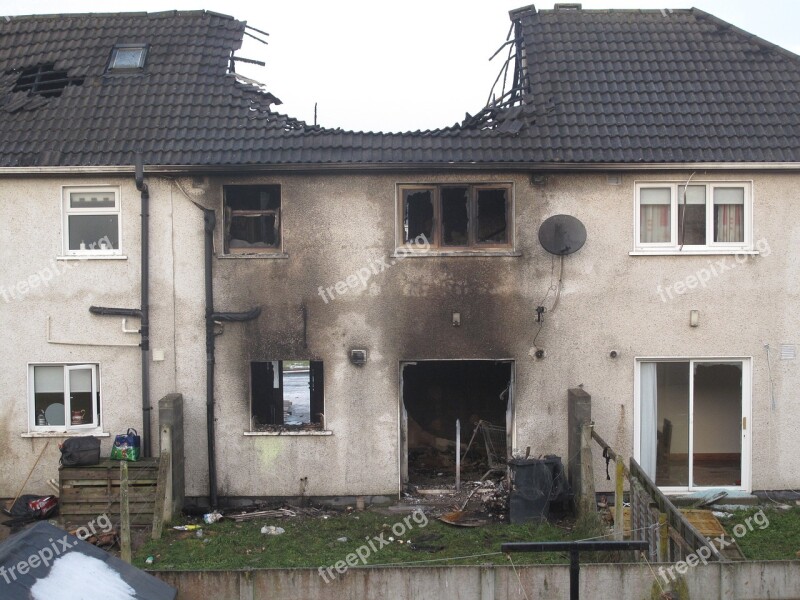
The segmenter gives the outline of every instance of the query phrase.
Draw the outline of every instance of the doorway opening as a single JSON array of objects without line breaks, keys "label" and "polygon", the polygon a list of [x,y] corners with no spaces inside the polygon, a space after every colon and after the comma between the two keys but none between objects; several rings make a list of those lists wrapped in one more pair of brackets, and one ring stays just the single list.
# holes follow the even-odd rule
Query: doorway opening
[{"label": "doorway opening", "polygon": [[460,422],[462,456],[478,423],[500,434],[493,439],[492,451],[488,452],[484,439],[476,439],[462,468],[462,480],[479,479],[485,474],[490,463],[505,462],[513,446],[513,361],[473,360],[428,360],[401,363],[401,483],[422,486],[435,486],[439,484],[452,484],[455,479],[456,433],[456,420]]}]

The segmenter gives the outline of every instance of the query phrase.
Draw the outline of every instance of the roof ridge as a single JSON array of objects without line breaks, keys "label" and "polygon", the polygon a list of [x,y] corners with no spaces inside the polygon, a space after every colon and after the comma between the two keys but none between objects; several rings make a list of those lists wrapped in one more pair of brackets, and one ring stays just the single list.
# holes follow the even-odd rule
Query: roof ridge
[{"label": "roof ridge", "polygon": [[210,10],[200,9],[195,10],[175,10],[148,12],[147,11],[115,12],[60,13],[42,14],[12,15],[0,16],[0,24],[2,21],[9,22],[23,20],[37,20],[97,17],[187,17],[203,15],[207,15],[232,20],[239,20],[232,16]]}]

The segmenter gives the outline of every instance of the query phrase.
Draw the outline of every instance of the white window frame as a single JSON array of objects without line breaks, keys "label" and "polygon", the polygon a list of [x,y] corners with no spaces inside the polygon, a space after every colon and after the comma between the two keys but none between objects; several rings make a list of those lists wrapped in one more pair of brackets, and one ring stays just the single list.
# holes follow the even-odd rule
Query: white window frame
[{"label": "white window frame", "polygon": [[[60,433],[79,433],[101,431],[102,427],[101,417],[102,413],[102,396],[98,396],[99,388],[99,364],[95,363],[28,363],[28,399],[29,433],[55,432]],[[65,425],[51,426],[40,426],[36,424],[35,397],[35,380],[34,371],[36,367],[61,367],[63,371],[64,383],[64,399]],[[69,373],[74,370],[91,369],[92,405],[92,419],[90,423],[75,425],[71,425],[71,400],[69,390]],[[98,397],[100,398],[100,408],[98,409]]]},{"label": "white window frame", "polygon": [[[693,363],[717,362],[742,363],[742,417],[743,421],[741,451],[741,484],[737,486],[662,486],[658,488],[665,493],[682,493],[714,489],[724,489],[751,492],[752,456],[752,385],[753,357],[684,356],[676,356],[635,357],[634,382],[634,458],[638,463],[641,459],[641,444],[642,440],[641,423],[641,364],[652,362],[689,362],[691,372]],[[689,439],[690,473],[689,483],[692,483],[692,457],[694,449],[692,429],[690,429]],[[690,384],[690,411],[689,416],[690,428],[693,428],[694,414],[693,390]]]},{"label": "white window frame", "polygon": [[[692,245],[686,244],[681,248],[678,236],[678,207],[681,202],[679,190],[688,182],[684,181],[647,181],[635,182],[634,189],[634,253],[677,254],[686,253],[715,254],[753,251],[753,204],[752,181],[726,181],[722,180],[706,181],[691,180],[689,186],[706,186],[706,245]],[[743,242],[714,242],[714,189],[728,187],[743,188],[744,204],[744,223]],[[670,242],[641,243],[640,193],[642,189],[652,189],[655,188],[668,188],[670,192]]]},{"label": "white window frame", "polygon": [[[111,186],[63,186],[61,207],[62,215],[62,256],[87,258],[96,257],[118,257],[122,256],[123,241],[122,234],[123,229],[122,224],[121,195],[119,187]],[[119,248],[115,249],[89,248],[82,250],[74,250],[69,248],[69,217],[72,215],[117,215],[117,235]],[[116,205],[112,208],[70,208],[70,194],[75,193],[91,193],[113,193]]]}]

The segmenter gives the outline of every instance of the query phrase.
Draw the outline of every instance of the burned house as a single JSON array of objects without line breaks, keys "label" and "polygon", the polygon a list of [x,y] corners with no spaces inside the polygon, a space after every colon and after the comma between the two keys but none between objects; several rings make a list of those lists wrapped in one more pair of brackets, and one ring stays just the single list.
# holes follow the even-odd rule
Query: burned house
[{"label": "burned house", "polygon": [[[0,325],[7,339],[0,351],[0,496],[12,496],[48,440],[91,434],[101,438],[106,453],[113,435],[136,426],[152,453],[158,453],[156,400],[173,391],[184,395],[186,496],[197,502],[294,495],[393,497],[414,477],[448,477],[457,420],[467,438],[479,421],[504,434],[507,452],[567,455],[566,389],[581,385],[593,395],[593,417],[605,440],[640,463],[667,491],[722,487],[743,492],[798,488],[800,467],[790,448],[797,414],[798,261],[793,257],[800,206],[800,58],[697,9],[666,11],[587,10],[558,4],[554,10],[512,10],[512,42],[498,99],[454,127],[415,133],[350,132],[310,125],[278,112],[279,99],[234,71],[244,33],[259,35],[240,20],[209,12],[186,12],[37,16],[0,19],[0,220],[3,226]],[[587,231],[579,251],[548,252],[539,241],[540,226],[554,214],[575,217]],[[56,474],[57,454],[44,457],[31,484],[35,488]]]}]

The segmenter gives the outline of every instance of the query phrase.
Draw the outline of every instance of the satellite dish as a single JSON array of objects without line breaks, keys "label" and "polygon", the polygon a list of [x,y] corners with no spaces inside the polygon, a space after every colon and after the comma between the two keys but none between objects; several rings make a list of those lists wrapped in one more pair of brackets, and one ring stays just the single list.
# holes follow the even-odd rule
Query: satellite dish
[{"label": "satellite dish", "polygon": [[551,254],[563,256],[576,252],[584,245],[587,235],[586,230],[582,222],[573,216],[560,214],[549,217],[541,224],[538,234],[539,240],[543,248]]}]

